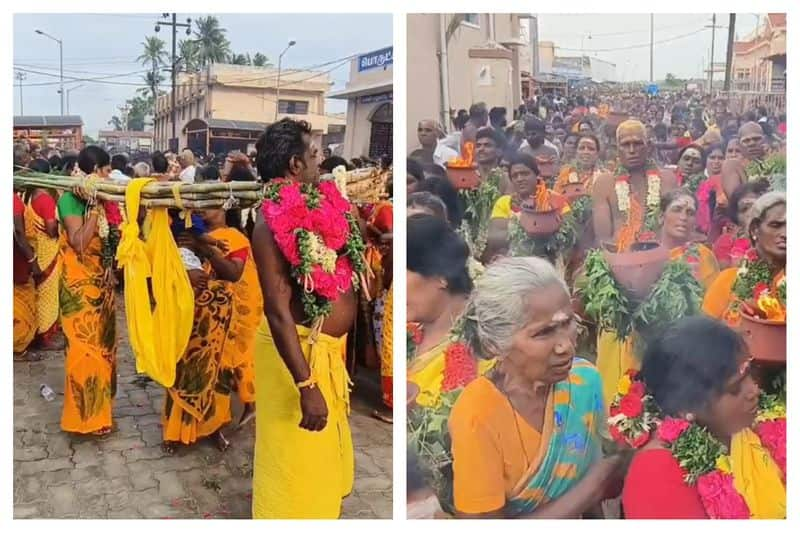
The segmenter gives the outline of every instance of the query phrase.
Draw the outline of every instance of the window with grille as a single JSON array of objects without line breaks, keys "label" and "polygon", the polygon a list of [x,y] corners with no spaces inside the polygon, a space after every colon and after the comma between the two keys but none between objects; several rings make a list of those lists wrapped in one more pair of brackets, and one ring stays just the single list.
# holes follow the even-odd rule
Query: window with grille
[{"label": "window with grille", "polygon": [[304,115],[308,114],[309,103],[307,101],[279,100],[279,113],[286,114]]}]

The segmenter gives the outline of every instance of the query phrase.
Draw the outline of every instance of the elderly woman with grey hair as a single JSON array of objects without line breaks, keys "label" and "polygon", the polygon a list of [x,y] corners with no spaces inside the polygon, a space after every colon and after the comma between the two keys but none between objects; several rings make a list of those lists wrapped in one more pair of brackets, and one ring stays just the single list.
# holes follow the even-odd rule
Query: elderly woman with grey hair
[{"label": "elderly woman with grey hair", "polygon": [[493,369],[469,383],[462,391],[451,412],[448,425],[452,443],[454,504],[457,516],[467,518],[578,518],[597,507],[613,481],[617,480],[624,460],[618,455],[603,457],[601,443],[606,417],[599,374],[592,364],[576,356],[577,327],[567,286],[550,263],[539,257],[504,258],[492,264],[478,281],[467,304],[463,337],[473,354],[479,358],[496,360]]},{"label": "elderly woman with grey hair", "polygon": [[739,311],[742,302],[739,294],[752,294],[754,287],[749,287],[760,282],[768,286],[770,293],[781,301],[780,292],[785,289],[786,245],[787,241],[786,228],[786,194],[782,192],[769,192],[759,197],[749,210],[746,226],[747,234],[753,247],[745,256],[741,265],[736,265],[721,272],[709,288],[703,301],[703,310],[708,315],[725,321],[730,326],[735,327],[739,325],[741,318]]},{"label": "elderly woman with grey hair", "polygon": [[149,164],[145,162],[140,162],[133,165],[134,175],[135,178],[148,177],[152,176],[151,168]]}]

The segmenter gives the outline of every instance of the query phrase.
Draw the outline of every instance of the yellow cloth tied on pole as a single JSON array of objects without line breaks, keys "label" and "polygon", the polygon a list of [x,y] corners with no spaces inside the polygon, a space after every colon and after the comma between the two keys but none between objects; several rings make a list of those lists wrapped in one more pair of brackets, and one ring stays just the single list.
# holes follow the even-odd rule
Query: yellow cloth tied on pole
[{"label": "yellow cloth tied on pole", "polygon": [[[154,178],[136,178],[127,185],[125,198],[128,220],[123,224],[116,258],[120,267],[124,269],[126,318],[131,346],[136,358],[137,372],[146,374],[161,385],[168,388],[174,385],[177,363],[186,350],[191,332],[194,312],[194,294],[169,226],[169,217],[166,208],[153,208],[149,214],[150,224],[146,242],[141,240],[138,219],[141,189]],[[147,281],[150,277],[155,307],[151,308]],[[156,324],[168,327],[160,327],[156,333]]]}]

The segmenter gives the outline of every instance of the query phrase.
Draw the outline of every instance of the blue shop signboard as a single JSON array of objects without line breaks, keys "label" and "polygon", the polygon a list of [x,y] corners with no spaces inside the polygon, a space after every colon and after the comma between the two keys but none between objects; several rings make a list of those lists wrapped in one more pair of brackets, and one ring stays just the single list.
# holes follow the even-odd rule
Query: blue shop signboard
[{"label": "blue shop signboard", "polygon": [[389,47],[358,56],[358,71],[362,72],[378,68],[385,69],[393,64],[393,47]]}]

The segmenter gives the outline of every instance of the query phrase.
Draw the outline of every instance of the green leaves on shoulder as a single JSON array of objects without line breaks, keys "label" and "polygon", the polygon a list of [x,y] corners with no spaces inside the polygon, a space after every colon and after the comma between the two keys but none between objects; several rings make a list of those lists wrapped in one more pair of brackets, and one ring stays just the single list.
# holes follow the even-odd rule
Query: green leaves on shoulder
[{"label": "green leaves on shoulder", "polygon": [[652,288],[647,298],[641,302],[631,300],[619,286],[601,250],[591,250],[588,255],[585,264],[585,274],[576,285],[577,292],[580,297],[587,315],[596,322],[601,330],[615,333],[619,339],[624,340],[634,332],[651,334],[664,325],[672,323],[686,316],[698,314],[701,309],[703,288],[695,278],[689,265],[683,260],[668,262],[660,278]]}]

